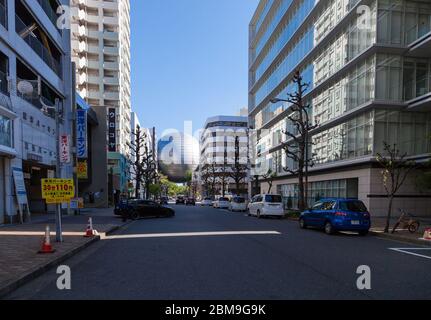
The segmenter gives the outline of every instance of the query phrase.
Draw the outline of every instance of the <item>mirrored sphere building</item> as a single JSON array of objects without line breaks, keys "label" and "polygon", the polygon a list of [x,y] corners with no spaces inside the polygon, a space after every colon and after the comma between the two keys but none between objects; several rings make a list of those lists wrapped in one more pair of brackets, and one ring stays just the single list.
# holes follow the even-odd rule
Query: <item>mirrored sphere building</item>
[{"label": "mirrored sphere building", "polygon": [[160,172],[168,177],[171,182],[182,183],[186,182],[186,178],[187,172],[194,172],[199,163],[199,141],[191,135],[182,133],[177,131],[173,131],[165,134],[158,140],[158,164]]}]

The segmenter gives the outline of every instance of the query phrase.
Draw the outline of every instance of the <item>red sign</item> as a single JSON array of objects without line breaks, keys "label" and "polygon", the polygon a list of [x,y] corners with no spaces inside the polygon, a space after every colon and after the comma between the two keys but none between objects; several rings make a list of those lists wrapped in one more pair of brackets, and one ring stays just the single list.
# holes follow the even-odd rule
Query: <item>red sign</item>
[{"label": "red sign", "polygon": [[60,159],[61,163],[65,163],[67,164],[71,162],[70,141],[70,137],[67,135],[61,135],[60,140]]}]

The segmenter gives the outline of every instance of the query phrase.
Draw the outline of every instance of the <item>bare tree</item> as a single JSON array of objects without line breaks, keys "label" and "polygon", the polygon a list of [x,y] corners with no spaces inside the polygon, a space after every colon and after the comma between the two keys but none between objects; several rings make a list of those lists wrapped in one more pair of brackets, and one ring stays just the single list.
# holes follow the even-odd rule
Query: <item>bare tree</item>
[{"label": "bare tree", "polygon": [[131,154],[135,161],[131,161],[130,164],[133,169],[133,175],[132,177],[135,182],[135,198],[139,198],[142,180],[142,172],[141,159],[143,152],[146,137],[144,131],[143,133],[138,125],[135,132],[132,132],[133,140],[129,145],[130,151],[131,149]]},{"label": "bare tree", "polygon": [[213,163],[209,164],[204,164],[201,170],[201,176],[208,196],[209,195],[214,196],[217,182],[218,182],[217,169],[216,165]]},{"label": "bare tree", "polygon": [[304,83],[301,75],[299,71],[297,71],[294,76],[293,81],[297,87],[296,92],[292,94],[288,94],[288,100],[281,100],[288,102],[290,105],[291,114],[287,117],[295,129],[293,133],[288,130],[282,132],[288,137],[288,142],[284,144],[283,148],[287,158],[292,159],[297,168],[284,168],[285,171],[298,176],[299,189],[298,200],[299,210],[303,211],[307,208],[308,188],[308,169],[313,163],[313,156],[310,157],[309,151],[310,141],[310,131],[316,128],[318,125],[313,125],[309,115],[310,105],[305,102],[304,97],[305,93],[309,87],[309,83]]},{"label": "bare tree", "polygon": [[237,195],[240,195],[241,189],[241,184],[244,183],[247,176],[247,171],[248,167],[246,164],[242,164],[241,162],[240,153],[240,147],[239,138],[237,135],[235,138],[235,150],[233,162],[232,169],[229,174],[230,178],[234,181]]},{"label": "bare tree", "polygon": [[386,142],[384,142],[384,151],[385,155],[378,153],[377,156],[377,160],[383,169],[381,173],[385,190],[389,199],[388,211],[386,224],[384,232],[389,234],[390,222],[392,217],[393,203],[395,197],[406,180],[411,171],[415,169],[415,163],[406,159],[407,153],[402,154],[396,144],[390,145]]},{"label": "bare tree", "polygon": [[217,173],[219,182],[221,186],[222,196],[223,197],[225,197],[226,193],[226,187],[229,181],[229,178],[232,170],[230,170],[230,166],[229,164],[228,166],[226,154],[223,162],[219,167],[218,165]]},{"label": "bare tree", "polygon": [[278,176],[276,172],[271,169],[268,169],[267,173],[266,173],[261,176],[264,181],[269,184],[268,194],[270,194],[273,186],[274,181],[277,177]]},{"label": "bare tree", "polygon": [[145,191],[147,200],[150,196],[150,185],[156,183],[160,178],[157,173],[157,167],[153,151],[149,149],[147,141],[148,137],[145,133],[141,131],[139,126],[133,134],[135,138],[129,145],[131,152],[135,159],[131,164],[134,170],[134,178],[136,185],[135,194],[136,198],[139,198],[141,184],[145,185]]}]

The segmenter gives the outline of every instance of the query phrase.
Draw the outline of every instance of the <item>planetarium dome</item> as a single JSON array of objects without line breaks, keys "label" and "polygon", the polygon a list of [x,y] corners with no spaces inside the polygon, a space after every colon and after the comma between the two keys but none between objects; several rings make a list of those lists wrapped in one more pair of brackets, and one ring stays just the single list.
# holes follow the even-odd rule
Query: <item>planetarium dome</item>
[{"label": "planetarium dome", "polygon": [[171,132],[173,133],[168,133],[161,137],[158,142],[158,163],[161,173],[167,176],[169,180],[178,183],[182,183],[186,182],[186,176],[187,172],[195,170],[199,163],[199,143],[197,139],[190,135],[177,132]]}]

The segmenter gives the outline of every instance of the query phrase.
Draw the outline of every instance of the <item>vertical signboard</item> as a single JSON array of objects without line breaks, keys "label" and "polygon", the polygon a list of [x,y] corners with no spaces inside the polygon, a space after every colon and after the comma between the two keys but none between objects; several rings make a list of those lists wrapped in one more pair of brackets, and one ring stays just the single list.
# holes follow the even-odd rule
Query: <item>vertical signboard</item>
[{"label": "vertical signboard", "polygon": [[114,108],[109,108],[108,119],[108,151],[111,152],[115,152],[117,151],[116,146],[116,109]]},{"label": "vertical signboard", "polygon": [[71,161],[71,157],[70,146],[71,148],[70,141],[70,137],[67,135],[61,135],[60,138],[60,159],[61,163],[66,164],[70,163]]},{"label": "vertical signboard", "polygon": [[85,110],[77,110],[76,123],[76,134],[77,158],[80,159],[84,159],[88,158],[88,142],[87,119],[87,111]]},{"label": "vertical signboard", "polygon": [[13,170],[13,174],[15,187],[17,198],[18,204],[23,205],[27,205],[28,203],[27,194],[24,179],[23,169],[14,167]]},{"label": "vertical signboard", "polygon": [[88,178],[88,164],[87,160],[79,160],[78,162],[77,169],[77,173],[78,179],[83,180],[89,179]]}]

